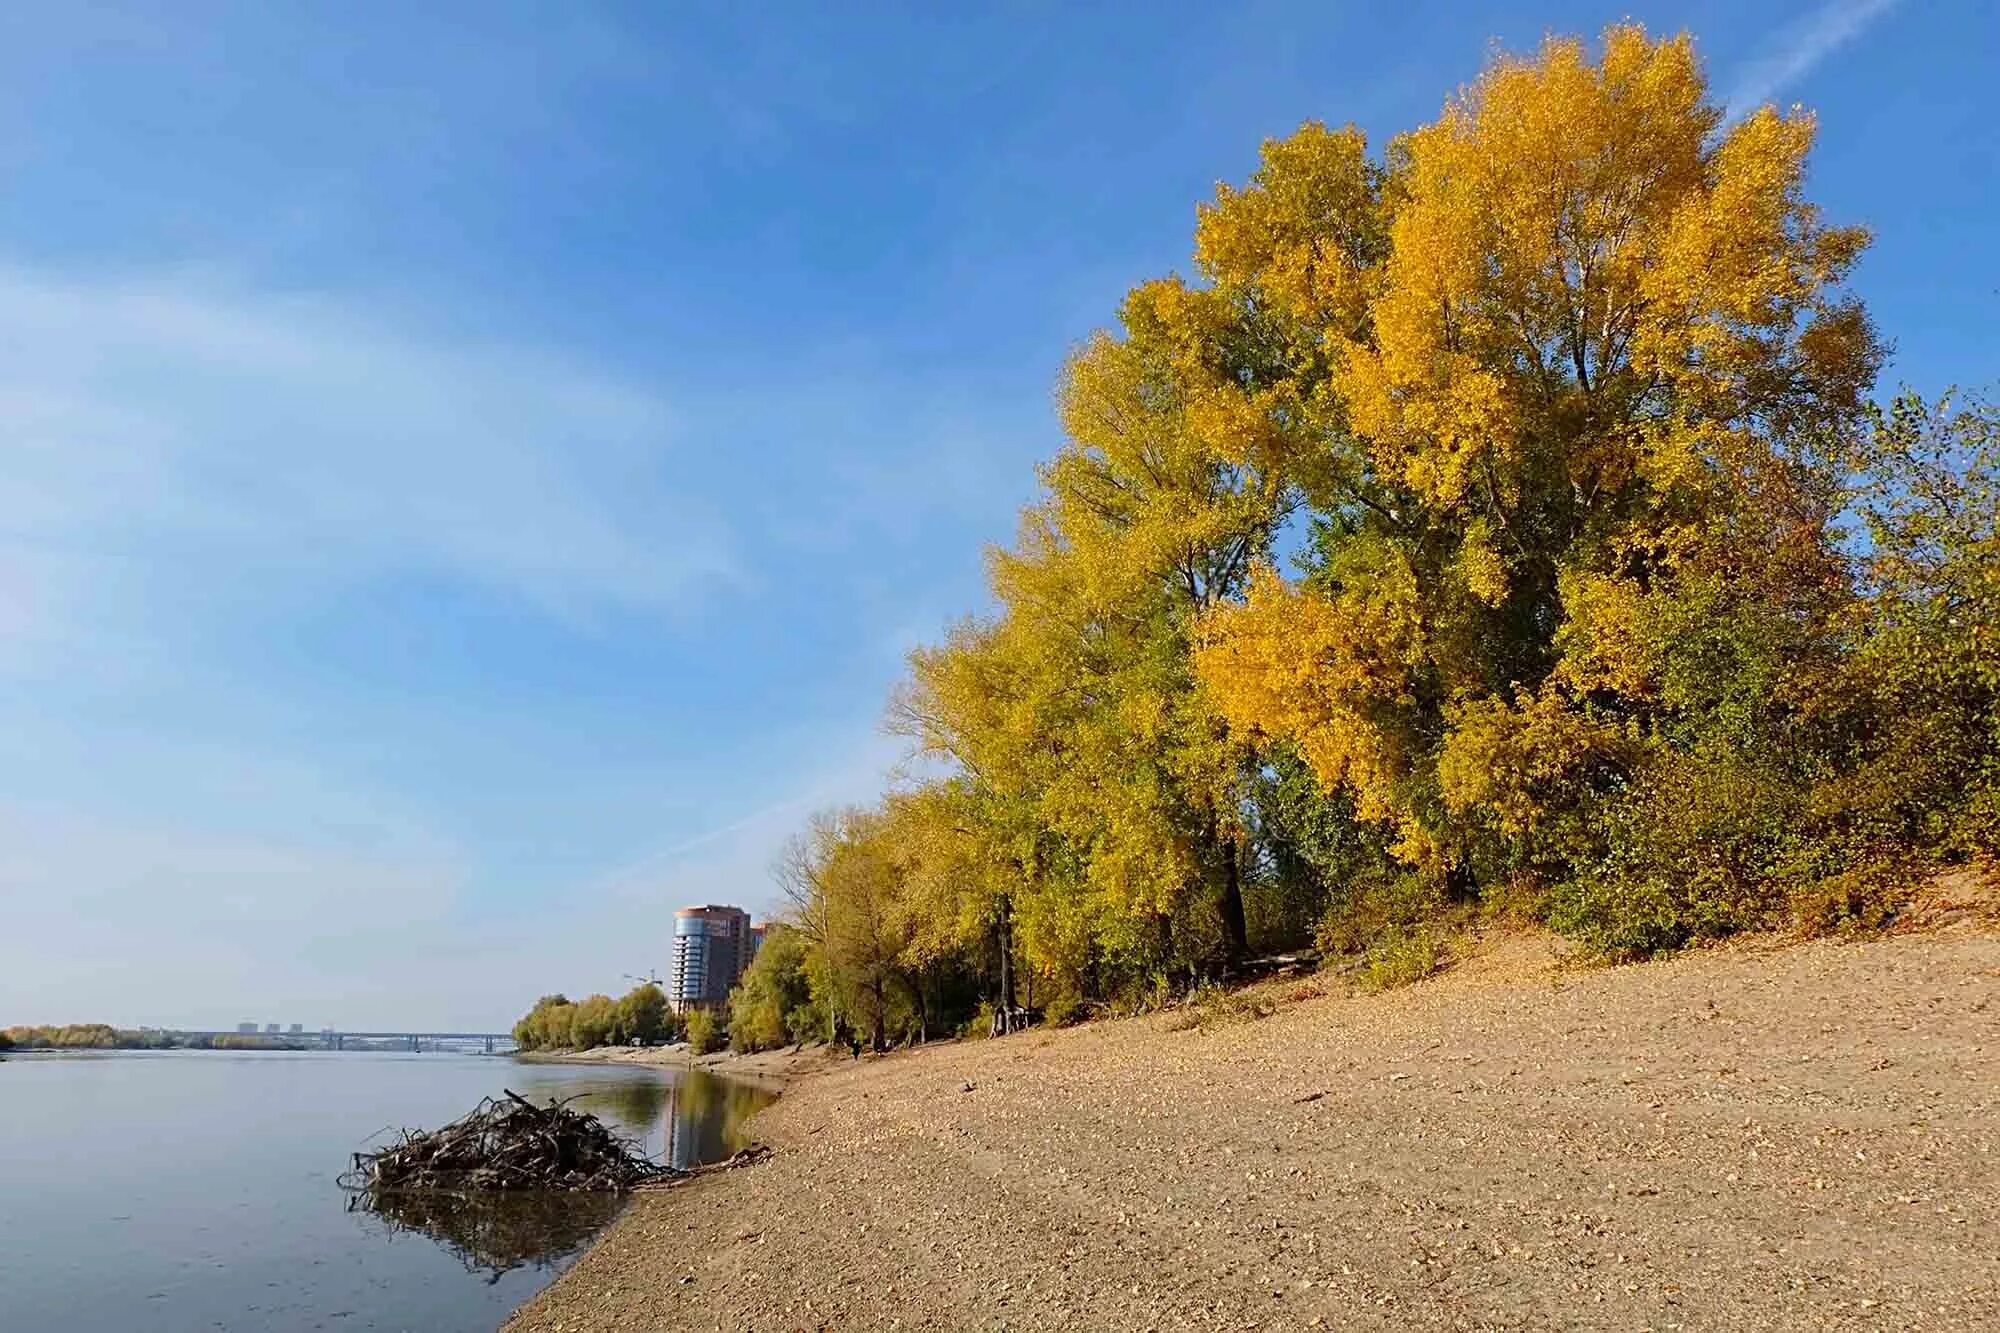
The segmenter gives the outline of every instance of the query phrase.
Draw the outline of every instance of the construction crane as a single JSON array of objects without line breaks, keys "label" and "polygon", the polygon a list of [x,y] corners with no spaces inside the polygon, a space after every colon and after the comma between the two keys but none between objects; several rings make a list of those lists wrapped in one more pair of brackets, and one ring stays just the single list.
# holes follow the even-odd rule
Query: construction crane
[{"label": "construction crane", "polygon": [[622,974],[624,979],[632,980],[641,984],[661,985],[662,981],[655,971],[652,975],[640,976],[632,974]]}]

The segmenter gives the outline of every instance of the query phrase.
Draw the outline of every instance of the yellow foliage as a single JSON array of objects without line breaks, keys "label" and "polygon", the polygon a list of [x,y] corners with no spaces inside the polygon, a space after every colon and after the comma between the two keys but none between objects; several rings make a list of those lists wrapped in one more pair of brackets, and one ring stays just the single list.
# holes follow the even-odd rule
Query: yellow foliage
[{"label": "yellow foliage", "polygon": [[[1723,133],[1687,37],[1656,40],[1629,24],[1607,30],[1596,60],[1577,39],[1549,39],[1534,57],[1501,56],[1433,122],[1397,140],[1381,178],[1366,175],[1359,136],[1313,130],[1267,154],[1257,182],[1203,212],[1198,253],[1221,287],[1252,288],[1295,321],[1318,321],[1318,354],[1291,358],[1293,393],[1324,457],[1291,465],[1342,523],[1308,589],[1261,574],[1245,607],[1217,609],[1207,620],[1196,669],[1234,727],[1293,741],[1323,782],[1346,784],[1364,817],[1396,825],[1410,858],[1434,864],[1455,855],[1447,820],[1475,816],[1516,835],[1545,814],[1536,793],[1602,749],[1600,736],[1541,682],[1552,678],[1574,692],[1610,691],[1640,705],[1655,697],[1660,628],[1648,607],[1695,547],[1708,570],[1781,565],[1782,543],[1795,542],[1798,577],[1822,577],[1821,515],[1774,452],[1772,425],[1850,410],[1878,355],[1865,318],[1833,290],[1866,239],[1860,231],[1825,228],[1800,194],[1811,119],[1762,110]],[[1345,218],[1361,215],[1361,182],[1374,186],[1380,252],[1319,245],[1319,257],[1370,260],[1333,287],[1302,285],[1285,246],[1307,162]],[[1772,517],[1796,510],[1795,539]]]},{"label": "yellow foliage", "polygon": [[1351,786],[1361,818],[1389,822],[1399,809],[1395,788],[1406,758],[1397,730],[1382,722],[1408,701],[1409,671],[1424,652],[1413,570],[1394,546],[1381,544],[1352,552],[1343,589],[1332,598],[1291,587],[1266,565],[1254,572],[1245,604],[1216,611],[1195,654],[1195,667],[1230,722],[1242,730],[1292,738],[1323,783]]},{"label": "yellow foliage", "polygon": [[1489,606],[1498,607],[1506,600],[1509,585],[1505,562],[1494,547],[1491,524],[1482,517],[1468,524],[1461,538],[1457,561],[1457,572],[1471,594]]},{"label": "yellow foliage", "polygon": [[1465,702],[1449,710],[1450,729],[1438,759],[1439,786],[1447,807],[1455,814],[1478,814],[1511,838],[1530,833],[1548,812],[1544,794],[1558,790],[1588,758],[1615,749],[1616,735],[1590,723],[1554,688],[1548,686],[1515,702],[1496,696]]}]

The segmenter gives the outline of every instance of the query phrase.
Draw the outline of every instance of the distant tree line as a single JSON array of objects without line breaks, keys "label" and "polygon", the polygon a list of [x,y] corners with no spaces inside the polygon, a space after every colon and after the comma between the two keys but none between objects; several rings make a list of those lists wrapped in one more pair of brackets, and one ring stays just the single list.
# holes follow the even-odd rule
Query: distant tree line
[{"label": "distant tree line", "polygon": [[39,1050],[98,1049],[146,1050],[189,1049],[285,1050],[302,1048],[303,1041],[262,1034],[223,1034],[200,1036],[155,1029],[122,1029],[99,1023],[46,1026],[22,1025],[0,1030],[0,1049]]},{"label": "distant tree line", "polygon": [[561,993],[542,996],[511,1030],[517,1045],[524,1051],[553,1050],[585,1050],[610,1045],[654,1045],[677,1039],[682,1031],[679,1017],[671,1011],[664,993],[656,984],[643,983],[616,1000],[599,993],[574,1002]]},{"label": "distant tree line", "polygon": [[1618,26],[1598,46],[1552,37],[1534,57],[1499,56],[1440,115],[1373,154],[1360,131],[1306,124],[1196,211],[1193,276],[1144,281],[1070,362],[1057,391],[1066,434],[1011,545],[987,553],[991,607],[915,653],[888,712],[916,773],[869,808],[824,812],[797,838],[780,869],[790,909],[730,1001],[730,1039],[744,1049],[829,1037],[886,1045],[1036,1008],[1053,1016],[1154,1002],[1261,952],[1301,945],[1370,958],[1385,976],[1422,975],[1444,930],[1495,914],[1540,921],[1607,955],[1629,958],[1775,923],[1812,931],[1876,927],[1893,918],[1933,866],[2000,851],[2000,412],[1976,397],[1872,396],[1886,346],[1845,280],[1869,238],[1826,221],[1804,193],[1812,117],[1765,107],[1727,123],[1687,39]]}]

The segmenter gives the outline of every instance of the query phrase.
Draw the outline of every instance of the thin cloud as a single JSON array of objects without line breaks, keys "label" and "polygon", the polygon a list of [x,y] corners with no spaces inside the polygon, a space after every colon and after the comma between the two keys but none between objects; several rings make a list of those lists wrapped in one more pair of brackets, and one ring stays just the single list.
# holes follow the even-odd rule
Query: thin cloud
[{"label": "thin cloud", "polygon": [[1760,57],[1743,70],[1726,102],[1728,123],[1740,120],[1807,76],[1819,64],[1897,4],[1899,0],[1833,0],[1782,33],[1780,47]]},{"label": "thin cloud", "polygon": [[7,427],[9,464],[0,476],[0,613],[15,641],[59,639],[67,626],[38,623],[66,609],[79,624],[101,626],[226,585],[230,598],[290,602],[356,583],[401,576],[452,579],[560,618],[583,619],[614,609],[669,610],[703,589],[741,582],[734,537],[716,501],[686,481],[696,476],[676,413],[656,395],[539,351],[423,337],[329,303],[238,292],[172,277],[100,282],[0,268],[0,336],[11,352],[0,372],[0,423]]},{"label": "thin cloud", "polygon": [[834,737],[824,748],[853,755],[852,759],[825,772],[809,786],[682,839],[598,878],[593,893],[653,898],[673,891],[684,891],[690,879],[713,878],[712,887],[700,891],[731,894],[757,903],[770,899],[769,865],[784,841],[803,824],[806,813],[817,807],[870,799],[880,791],[894,767],[900,745],[875,733]]}]

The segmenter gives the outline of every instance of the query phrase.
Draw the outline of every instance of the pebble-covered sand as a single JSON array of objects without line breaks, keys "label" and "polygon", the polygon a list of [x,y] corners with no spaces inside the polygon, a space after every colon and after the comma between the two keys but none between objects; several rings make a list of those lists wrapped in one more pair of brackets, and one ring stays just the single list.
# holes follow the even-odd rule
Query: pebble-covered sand
[{"label": "pebble-covered sand", "polygon": [[1273,1015],[1184,1031],[1167,1015],[941,1046],[858,1062],[820,1058],[754,1126],[774,1152],[759,1164],[643,1196],[591,1254],[514,1318],[514,1330],[683,1329],[2000,1328],[2000,934],[1968,926],[1859,943],[1744,944],[1640,966],[1587,971],[1558,965],[1553,944],[1537,935],[1490,939],[1443,977],[1385,996],[1321,995],[1318,981],[1264,987]]}]

